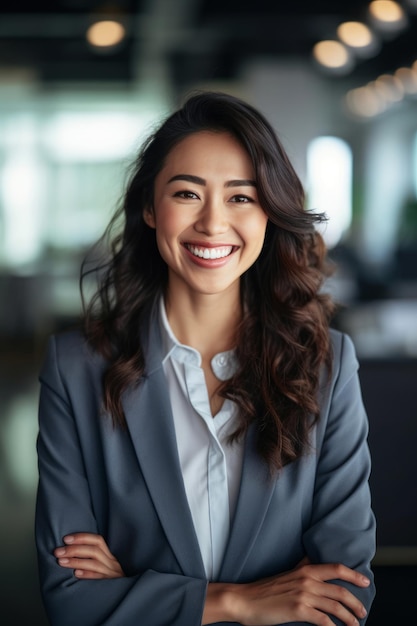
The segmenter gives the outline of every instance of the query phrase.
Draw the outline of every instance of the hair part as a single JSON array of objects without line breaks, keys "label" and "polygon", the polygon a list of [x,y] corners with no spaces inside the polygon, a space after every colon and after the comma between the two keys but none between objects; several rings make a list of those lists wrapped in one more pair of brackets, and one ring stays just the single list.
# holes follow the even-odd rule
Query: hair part
[{"label": "hair part", "polygon": [[[127,387],[138,383],[147,370],[139,330],[151,305],[167,286],[167,267],[157,248],[155,232],[143,220],[144,211],[152,209],[155,180],[171,150],[189,135],[204,131],[227,132],[236,138],[248,153],[253,164],[260,203],[268,217],[265,241],[259,258],[240,280],[245,313],[238,330],[236,349],[239,368],[234,376],[219,387],[221,395],[234,401],[240,410],[240,426],[231,438],[242,438],[251,424],[256,426],[258,451],[273,471],[296,459],[308,449],[309,429],[319,417],[317,395],[320,375],[323,367],[331,368],[329,322],[335,308],[330,296],[321,291],[328,272],[324,242],[314,226],[325,219],[323,215],[306,211],[304,207],[304,190],[275,131],[263,115],[252,106],[233,96],[221,93],[203,92],[190,97],[179,110],[168,117],[143,145],[134,164],[122,204],[110,224],[105,236],[111,240],[110,260],[98,270],[102,274],[96,294],[84,308],[84,327],[89,343],[108,359],[109,365],[103,380],[104,406],[116,426],[126,426],[120,397]],[[114,237],[112,232],[122,217],[123,230]],[[82,269],[82,281],[92,270]]]}]

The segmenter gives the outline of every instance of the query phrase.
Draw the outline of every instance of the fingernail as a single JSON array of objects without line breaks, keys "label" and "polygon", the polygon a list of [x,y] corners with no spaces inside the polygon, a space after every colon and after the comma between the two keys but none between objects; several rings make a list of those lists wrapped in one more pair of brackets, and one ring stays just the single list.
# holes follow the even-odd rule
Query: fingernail
[{"label": "fingernail", "polygon": [[366,577],[362,577],[362,580],[363,584],[367,585],[367,587],[370,583],[370,580]]},{"label": "fingernail", "polygon": [[61,556],[65,555],[65,551],[66,552],[65,548],[59,548],[55,550],[55,555],[57,556]]},{"label": "fingernail", "polygon": [[82,577],[83,575],[83,571],[81,570],[75,570],[74,573],[74,575],[78,577]]},{"label": "fingernail", "polygon": [[74,542],[74,537],[70,535],[63,538],[63,539],[65,543],[70,543]]},{"label": "fingernail", "polygon": [[362,607],[361,614],[364,618],[367,615],[367,611],[366,611],[365,607]]},{"label": "fingernail", "polygon": [[67,558],[61,558],[57,561],[62,565],[67,564],[69,563],[69,559]]}]

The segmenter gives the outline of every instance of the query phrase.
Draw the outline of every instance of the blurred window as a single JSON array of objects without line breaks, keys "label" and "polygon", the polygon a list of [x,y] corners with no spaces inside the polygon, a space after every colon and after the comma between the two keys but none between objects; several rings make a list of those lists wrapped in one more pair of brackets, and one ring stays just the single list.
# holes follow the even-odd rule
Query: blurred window
[{"label": "blurred window", "polygon": [[307,150],[307,187],[308,209],[316,212],[325,213],[329,221],[319,227],[329,248],[336,246],[350,226],[352,217],[352,171],[353,161],[351,148],[345,141],[337,137],[327,136],[321,136],[311,141]]},{"label": "blurred window", "polygon": [[0,266],[30,273],[36,272],[36,262],[57,253],[62,258],[77,254],[90,245],[101,235],[120,197],[127,167],[155,119],[157,108],[137,103],[112,107],[94,106],[81,98],[70,106],[38,107],[36,101],[27,102],[27,110],[0,110]]}]

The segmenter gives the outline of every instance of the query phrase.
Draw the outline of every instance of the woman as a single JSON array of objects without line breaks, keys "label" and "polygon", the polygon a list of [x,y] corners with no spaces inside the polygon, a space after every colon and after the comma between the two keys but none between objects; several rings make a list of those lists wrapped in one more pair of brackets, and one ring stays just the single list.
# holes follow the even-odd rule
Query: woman
[{"label": "woman", "polygon": [[322,217],[305,211],[302,187],[269,123],[252,107],[226,94],[204,93],[190,98],[180,110],[171,115],[144,145],[128,185],[122,209],[123,233],[113,240],[112,251],[97,294],[86,310],[83,331],[52,338],[41,377],[40,426],[38,445],[40,475],[36,528],[43,598],[52,625],[160,626],[235,623],[258,626],[293,622],[323,625],[364,623],[374,594],[370,564],[374,551],[374,524],[368,488],[369,456],[366,443],[367,423],[360,393],[352,341],[328,328],[334,305],[321,289],[325,274],[325,248],[314,226]]}]

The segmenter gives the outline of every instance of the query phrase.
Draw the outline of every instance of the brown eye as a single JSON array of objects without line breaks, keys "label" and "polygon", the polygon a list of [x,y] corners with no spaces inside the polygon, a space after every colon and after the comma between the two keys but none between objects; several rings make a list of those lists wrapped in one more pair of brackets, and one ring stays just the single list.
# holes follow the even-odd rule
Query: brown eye
[{"label": "brown eye", "polygon": [[231,198],[232,203],[233,202],[238,203],[246,203],[253,202],[253,199],[247,196],[243,195],[236,195]]},{"label": "brown eye", "polygon": [[186,199],[198,199],[198,195],[193,192],[183,190],[185,191],[179,191],[174,194],[174,197],[178,197]]}]

